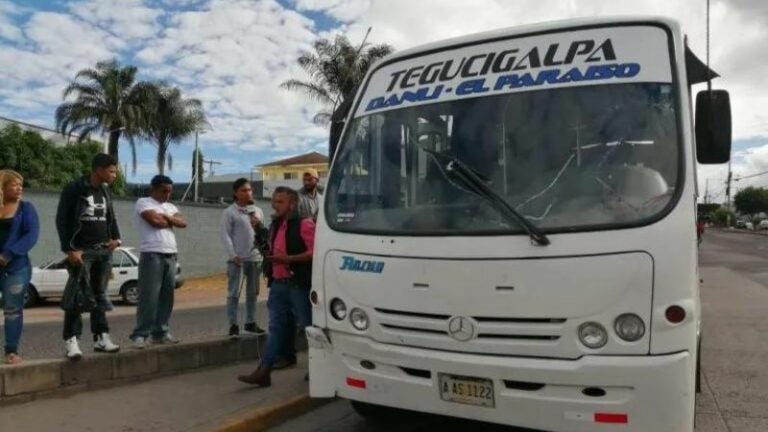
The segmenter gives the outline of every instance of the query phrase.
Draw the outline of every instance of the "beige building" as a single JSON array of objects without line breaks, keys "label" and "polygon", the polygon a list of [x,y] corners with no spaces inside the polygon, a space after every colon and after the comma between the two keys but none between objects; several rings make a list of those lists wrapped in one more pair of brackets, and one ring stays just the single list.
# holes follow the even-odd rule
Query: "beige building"
[{"label": "beige building", "polygon": [[286,186],[295,189],[302,187],[302,179],[304,171],[308,169],[314,169],[318,172],[320,179],[320,184],[324,185],[329,169],[329,159],[327,156],[317,152],[313,152],[301,155],[279,160],[260,165],[256,167],[260,174],[263,182],[262,196],[269,197],[277,186]]}]

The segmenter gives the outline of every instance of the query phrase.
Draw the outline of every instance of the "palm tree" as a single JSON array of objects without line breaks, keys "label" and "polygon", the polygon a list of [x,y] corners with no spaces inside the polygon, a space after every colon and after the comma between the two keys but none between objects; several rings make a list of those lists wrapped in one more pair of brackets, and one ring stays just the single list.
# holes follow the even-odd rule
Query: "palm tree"
[{"label": "palm tree", "polygon": [[353,46],[345,36],[339,34],[333,42],[326,39],[319,39],[313,44],[315,52],[303,52],[297,60],[299,65],[309,74],[309,81],[303,81],[296,79],[291,79],[282,83],[281,88],[293,91],[303,92],[309,97],[322,103],[325,107],[313,117],[313,121],[317,124],[324,125],[328,124],[335,109],[353,97],[370,66],[380,59],[391,53],[394,49],[390,45],[384,44],[374,45],[364,44],[358,47]]},{"label": "palm tree", "polygon": [[97,131],[108,134],[108,153],[117,159],[119,138],[123,135],[128,138],[131,146],[134,168],[136,164],[136,156],[134,139],[139,136],[146,118],[148,98],[154,85],[146,82],[136,82],[137,67],[128,65],[123,67],[115,60],[97,62],[95,68],[82,69],[76,74],[75,78],[63,91],[63,100],[73,95],[75,99],[62,103],[55,111],[56,130],[63,135],[70,137],[74,134],[78,135],[78,142],[88,139],[90,134]]},{"label": "palm tree", "polygon": [[156,86],[151,99],[148,120],[146,124],[144,134],[157,148],[156,162],[159,174],[164,174],[167,160],[169,170],[172,169],[172,157],[168,152],[171,143],[177,143],[208,125],[203,109],[201,101],[194,99],[186,99],[182,97],[181,90],[161,83]]}]

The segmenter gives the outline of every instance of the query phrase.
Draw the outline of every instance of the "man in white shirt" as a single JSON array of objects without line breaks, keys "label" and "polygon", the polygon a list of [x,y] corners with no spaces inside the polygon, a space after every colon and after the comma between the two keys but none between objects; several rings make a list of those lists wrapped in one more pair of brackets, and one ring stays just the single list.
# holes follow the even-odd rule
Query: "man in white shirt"
[{"label": "man in white shirt", "polygon": [[255,234],[254,228],[261,226],[264,218],[263,211],[254,204],[251,185],[247,178],[239,178],[233,184],[234,203],[223,211],[220,230],[221,240],[227,256],[227,271],[228,283],[226,312],[229,323],[229,338],[235,338],[239,337],[239,323],[238,319],[239,299],[244,285],[245,289],[245,306],[246,313],[244,330],[251,333],[262,334],[266,333],[256,323],[256,305],[262,268],[263,258],[259,252],[254,246]]},{"label": "man in white shirt", "polygon": [[172,179],[162,175],[157,175],[152,179],[150,196],[136,201],[134,216],[140,239],[139,248],[140,252],[139,273],[138,278],[139,302],[136,314],[136,326],[131,336],[135,348],[143,349],[149,336],[154,344],[178,343],[170,334],[169,322],[173,308],[177,255],[177,246],[174,232],[174,228],[186,228],[188,222],[175,206],[169,202],[173,188]]}]

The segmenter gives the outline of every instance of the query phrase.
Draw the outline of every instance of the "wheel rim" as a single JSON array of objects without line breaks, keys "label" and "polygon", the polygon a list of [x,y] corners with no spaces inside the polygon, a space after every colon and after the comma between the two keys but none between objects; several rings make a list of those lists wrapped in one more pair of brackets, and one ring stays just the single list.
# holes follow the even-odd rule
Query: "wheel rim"
[{"label": "wheel rim", "polygon": [[125,293],[125,297],[127,302],[134,304],[138,303],[138,290],[136,286],[130,286],[126,288]]}]

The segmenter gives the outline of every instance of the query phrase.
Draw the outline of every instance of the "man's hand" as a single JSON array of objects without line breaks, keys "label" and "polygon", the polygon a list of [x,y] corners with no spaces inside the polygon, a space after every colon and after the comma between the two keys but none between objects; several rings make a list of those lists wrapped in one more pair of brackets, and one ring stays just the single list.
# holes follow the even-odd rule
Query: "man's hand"
[{"label": "man's hand", "polygon": [[253,228],[255,228],[261,224],[261,221],[253,214],[249,214],[250,222]]},{"label": "man's hand", "polygon": [[9,261],[4,255],[0,255],[0,267],[4,267],[8,265]]},{"label": "man's hand", "polygon": [[72,251],[67,252],[67,258],[70,264],[75,265],[80,265],[83,263],[82,258],[82,251],[74,250]]},{"label": "man's hand", "polygon": [[242,265],[242,261],[240,257],[239,256],[235,256],[232,260],[232,261],[235,265],[239,267]]},{"label": "man's hand", "polygon": [[120,246],[120,241],[118,240],[110,240],[107,244],[107,248],[108,248],[110,252],[114,251],[116,248]]},{"label": "man's hand", "polygon": [[275,263],[280,264],[287,264],[290,262],[290,258],[288,255],[284,254],[281,254],[277,255],[273,255],[266,258],[270,260]]}]

